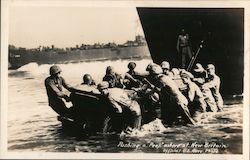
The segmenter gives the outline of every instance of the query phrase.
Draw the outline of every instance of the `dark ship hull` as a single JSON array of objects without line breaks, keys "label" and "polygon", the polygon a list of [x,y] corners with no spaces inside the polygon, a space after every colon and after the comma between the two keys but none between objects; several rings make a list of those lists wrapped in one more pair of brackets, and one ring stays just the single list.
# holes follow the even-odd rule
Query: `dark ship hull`
[{"label": "dark ship hull", "polygon": [[204,41],[203,47],[196,59],[195,63],[201,63],[204,67],[210,63],[214,64],[216,67],[216,73],[220,76],[221,82],[221,93],[224,95],[228,95],[243,94],[244,62],[244,8],[156,8],[138,7],[137,9],[144,32],[145,36],[153,61],[159,64],[164,60],[166,60],[170,63],[172,67],[180,67],[181,60],[176,48],[178,35],[183,28],[190,34],[192,51],[196,53],[202,39]]},{"label": "dark ship hull", "polygon": [[125,59],[129,59],[133,58],[134,59],[149,58],[150,54],[147,45],[144,45],[140,46],[136,46],[122,47],[110,48],[90,49],[84,50],[62,51],[50,51],[44,52],[36,51],[38,52],[21,51],[20,50],[16,51],[14,50],[9,52],[9,69],[16,69],[20,67],[29,63],[34,62],[40,65],[43,64],[56,64],[75,63],[87,61],[110,60]]}]

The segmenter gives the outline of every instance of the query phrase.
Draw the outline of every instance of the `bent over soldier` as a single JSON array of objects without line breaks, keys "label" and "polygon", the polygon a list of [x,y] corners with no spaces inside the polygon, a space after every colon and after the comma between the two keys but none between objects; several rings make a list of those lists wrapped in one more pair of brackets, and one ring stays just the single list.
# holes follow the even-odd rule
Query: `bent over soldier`
[{"label": "bent over soldier", "polygon": [[126,90],[119,88],[108,88],[109,86],[108,82],[105,82],[105,81],[98,84],[97,88],[101,93],[103,96],[107,98],[107,100],[111,107],[111,113],[110,113],[112,121],[116,131],[120,131],[124,128],[123,122],[131,128],[140,129],[141,125],[141,110],[140,106],[137,101],[133,99],[133,91],[129,92],[131,90]]},{"label": "bent over soldier", "polygon": [[156,89],[160,91],[161,107],[162,118],[168,125],[172,125],[177,119],[178,116],[181,115],[183,119],[184,119],[186,123],[195,124],[194,120],[193,120],[187,107],[188,105],[188,101],[185,96],[181,93],[178,87],[174,81],[169,77],[161,73],[163,72],[160,66],[156,65],[155,65],[151,68],[150,75],[151,73],[153,78],[154,76],[155,81],[154,86],[155,84]]}]

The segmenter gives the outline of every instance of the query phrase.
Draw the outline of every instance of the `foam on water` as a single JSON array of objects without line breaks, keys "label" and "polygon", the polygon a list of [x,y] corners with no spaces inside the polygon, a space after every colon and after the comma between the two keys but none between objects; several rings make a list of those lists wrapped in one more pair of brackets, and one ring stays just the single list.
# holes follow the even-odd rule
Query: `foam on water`
[{"label": "foam on water", "polygon": [[[122,75],[124,75],[124,73],[128,71],[128,70],[127,66],[130,61],[132,61],[136,62],[137,66],[136,65],[135,71],[137,71],[141,73],[146,73],[145,69],[148,64],[153,61],[150,59],[145,59],[141,60],[127,60],[107,61],[99,61],[87,62],[75,63],[61,64],[57,64],[62,70],[62,76],[68,81],[74,83],[80,83],[82,80],[82,76],[87,73],[92,75],[92,76],[97,82],[101,82],[103,77],[105,74],[107,66],[112,66],[116,72]],[[21,71],[28,72],[33,75],[49,75],[49,69],[52,65],[47,64],[39,65],[35,64],[37,63],[30,63],[26,65],[19,68],[18,71]]]},{"label": "foam on water", "polygon": [[142,137],[149,134],[160,133],[158,134],[162,133],[167,130],[160,119],[156,118],[155,120],[147,124],[144,124],[141,128],[140,130],[136,129],[134,129],[128,132],[129,131],[123,132],[122,132],[120,136],[122,137],[126,136],[133,137]]},{"label": "foam on water", "polygon": [[33,71],[37,70],[38,66],[38,64],[34,62],[30,63],[26,65],[22,66],[19,68],[18,67],[18,71],[22,71],[35,72]]}]

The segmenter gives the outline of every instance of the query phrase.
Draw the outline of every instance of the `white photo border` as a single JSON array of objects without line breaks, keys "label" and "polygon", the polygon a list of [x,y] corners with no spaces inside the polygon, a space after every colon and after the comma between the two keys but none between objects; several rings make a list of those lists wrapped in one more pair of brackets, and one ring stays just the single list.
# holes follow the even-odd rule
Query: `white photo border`
[{"label": "white photo border", "polygon": [[[249,159],[249,117],[250,113],[249,106],[249,34],[250,27],[249,22],[250,5],[249,1],[238,1],[234,0],[230,1],[191,1],[187,0],[169,1],[159,1],[155,0],[143,1],[132,0],[124,1],[104,1],[96,0],[92,1],[72,0],[31,0],[3,0],[1,3],[1,71],[1,108],[0,112],[1,116],[1,126],[0,148],[1,146],[0,158],[7,159],[65,159],[63,158],[72,159],[175,159],[188,160],[192,159],[217,160],[245,160]],[[201,7],[204,8],[244,8],[244,88],[243,99],[244,103],[243,120],[243,154],[210,154],[208,155],[204,154],[200,155],[194,154],[160,154],[138,153],[134,154],[130,153],[62,153],[28,152],[18,152],[8,151],[7,146],[7,130],[8,94],[8,53],[8,42],[9,28],[8,24],[9,10],[10,6],[61,6],[74,7],[72,6],[93,7],[174,7],[197,8]]]}]

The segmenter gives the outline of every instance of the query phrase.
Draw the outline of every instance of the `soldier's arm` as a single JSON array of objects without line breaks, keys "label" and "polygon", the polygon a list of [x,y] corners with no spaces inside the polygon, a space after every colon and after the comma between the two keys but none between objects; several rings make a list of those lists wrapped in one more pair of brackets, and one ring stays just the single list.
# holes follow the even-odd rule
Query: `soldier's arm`
[{"label": "soldier's arm", "polygon": [[127,79],[131,80],[135,82],[136,81],[129,73],[125,73],[125,74],[124,78]]},{"label": "soldier's arm", "polygon": [[64,79],[64,78],[61,77],[62,81],[62,83],[63,87],[67,89],[67,90],[71,92],[75,92],[77,89],[68,84]]},{"label": "soldier's arm", "polygon": [[65,98],[67,95],[63,93],[63,92],[58,89],[52,81],[46,81],[45,83],[55,92],[57,96],[61,98]]},{"label": "soldier's arm", "polygon": [[204,84],[206,87],[211,88],[215,88],[215,87],[220,85],[220,78],[218,77],[214,77],[212,80]]},{"label": "soldier's arm", "polygon": [[205,79],[203,78],[193,78],[192,81],[197,83],[200,84],[204,84],[205,83]]},{"label": "soldier's arm", "polygon": [[123,78],[120,74],[116,74],[116,77],[119,82],[118,85],[119,88],[124,88],[125,87],[123,83]]}]

